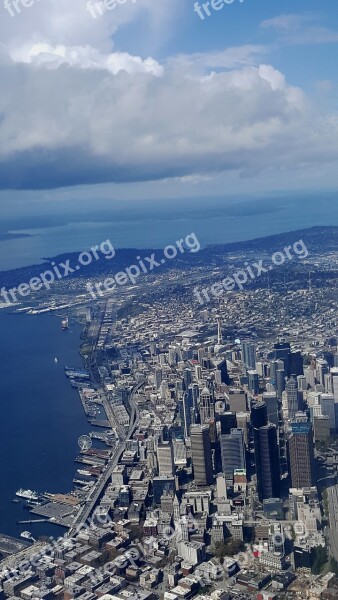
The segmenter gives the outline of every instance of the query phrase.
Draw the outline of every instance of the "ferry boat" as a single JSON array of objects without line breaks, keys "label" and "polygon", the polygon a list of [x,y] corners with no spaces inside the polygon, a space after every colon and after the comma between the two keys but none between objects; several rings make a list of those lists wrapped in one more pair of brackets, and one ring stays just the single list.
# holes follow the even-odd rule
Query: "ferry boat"
[{"label": "ferry boat", "polygon": [[69,320],[67,316],[66,318],[61,321],[61,327],[63,330],[67,330],[69,326]]},{"label": "ferry boat", "polygon": [[35,539],[30,532],[26,531],[25,531],[20,534],[20,537],[28,540],[32,542],[33,542],[37,541]]},{"label": "ferry boat", "polygon": [[31,501],[33,500],[34,501],[39,500],[39,495],[37,492],[30,490],[25,490],[21,488],[16,492],[16,496],[17,496],[20,498],[26,499]]}]

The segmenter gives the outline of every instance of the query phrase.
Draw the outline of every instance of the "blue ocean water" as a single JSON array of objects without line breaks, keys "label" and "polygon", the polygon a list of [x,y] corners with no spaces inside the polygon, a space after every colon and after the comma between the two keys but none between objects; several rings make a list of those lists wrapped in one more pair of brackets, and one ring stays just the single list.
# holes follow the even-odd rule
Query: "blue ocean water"
[{"label": "blue ocean water", "polygon": [[[71,387],[64,374],[64,365],[83,366],[79,352],[81,326],[72,322],[68,331],[62,331],[59,318],[47,315],[34,316],[11,314],[2,310],[0,314],[0,329],[1,333],[0,360],[1,377],[0,398],[1,417],[0,422],[0,532],[18,537],[23,530],[30,530],[35,537],[42,535],[59,535],[64,533],[65,529],[44,523],[35,525],[17,525],[17,520],[29,519],[30,513],[23,508],[24,503],[16,504],[11,502],[20,486],[42,492],[69,492],[72,488],[72,481],[77,467],[74,460],[78,450],[78,437],[90,431],[77,390]],[[33,520],[39,517],[32,515]]]},{"label": "blue ocean water", "polygon": [[[39,219],[27,218],[27,225],[23,227],[24,219],[20,218],[20,225],[16,230],[31,234],[33,237],[0,241],[0,271],[38,263],[42,257],[49,257],[64,253],[76,251],[80,252],[107,239],[117,248],[162,248],[194,231],[202,246],[245,240],[320,225],[338,225],[338,195],[333,194],[309,195],[289,197],[276,196],[269,198],[238,202],[221,199],[193,199],[170,202],[166,201],[128,204],[113,207],[108,203],[94,213],[81,213],[65,216],[60,225],[60,215],[49,218],[48,226],[39,226]],[[15,230],[15,220],[11,221],[11,231]]]}]

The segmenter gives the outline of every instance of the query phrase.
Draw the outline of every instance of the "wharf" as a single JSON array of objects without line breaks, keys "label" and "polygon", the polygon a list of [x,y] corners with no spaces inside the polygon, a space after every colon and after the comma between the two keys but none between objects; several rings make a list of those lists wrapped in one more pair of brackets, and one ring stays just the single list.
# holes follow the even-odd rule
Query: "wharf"
[{"label": "wharf", "polygon": [[20,552],[30,547],[30,544],[26,542],[17,539],[0,533],[0,554],[4,557],[11,556]]},{"label": "wharf", "polygon": [[105,420],[101,420],[89,419],[89,423],[93,426],[105,428],[110,428],[110,424],[109,421]]},{"label": "wharf", "polygon": [[52,502],[43,506],[39,506],[31,510],[31,513],[43,517],[47,521],[54,524],[60,525],[67,528],[70,527],[74,519],[75,514],[77,513],[75,506],[71,506],[54,502]]},{"label": "wharf", "polygon": [[75,460],[75,462],[79,463],[96,468],[101,468],[101,471],[107,462],[103,460],[95,457],[81,456],[77,456]]}]

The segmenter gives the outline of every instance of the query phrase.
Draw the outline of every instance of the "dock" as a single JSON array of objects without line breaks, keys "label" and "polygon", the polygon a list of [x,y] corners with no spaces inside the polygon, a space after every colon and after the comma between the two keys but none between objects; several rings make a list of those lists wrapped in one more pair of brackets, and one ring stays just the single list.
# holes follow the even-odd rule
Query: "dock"
[{"label": "dock", "polygon": [[37,519],[23,520],[17,521],[17,524],[32,524],[37,523],[50,522],[50,519],[48,518],[45,518],[41,519]]}]

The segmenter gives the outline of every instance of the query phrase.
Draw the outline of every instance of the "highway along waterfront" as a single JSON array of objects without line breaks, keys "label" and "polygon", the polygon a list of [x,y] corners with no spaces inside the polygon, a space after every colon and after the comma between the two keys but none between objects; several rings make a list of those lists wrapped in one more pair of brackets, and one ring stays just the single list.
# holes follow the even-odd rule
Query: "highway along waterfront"
[{"label": "highway along waterfront", "polygon": [[67,493],[73,488],[72,482],[76,468],[74,461],[79,449],[78,438],[83,434],[88,434],[93,428],[87,421],[76,389],[72,388],[64,373],[65,364],[80,368],[83,364],[79,353],[81,327],[71,320],[69,330],[61,330],[60,319],[47,314],[36,316],[11,314],[3,308],[0,312],[1,345],[0,350],[1,387],[0,397],[1,407],[0,432],[0,532],[17,537],[25,530],[29,530],[36,539],[42,535],[58,536],[66,533],[66,529],[47,523],[28,525],[17,524],[18,520],[39,518],[24,509],[25,501],[13,502],[16,491],[20,488],[35,490],[40,493],[47,492]]}]

